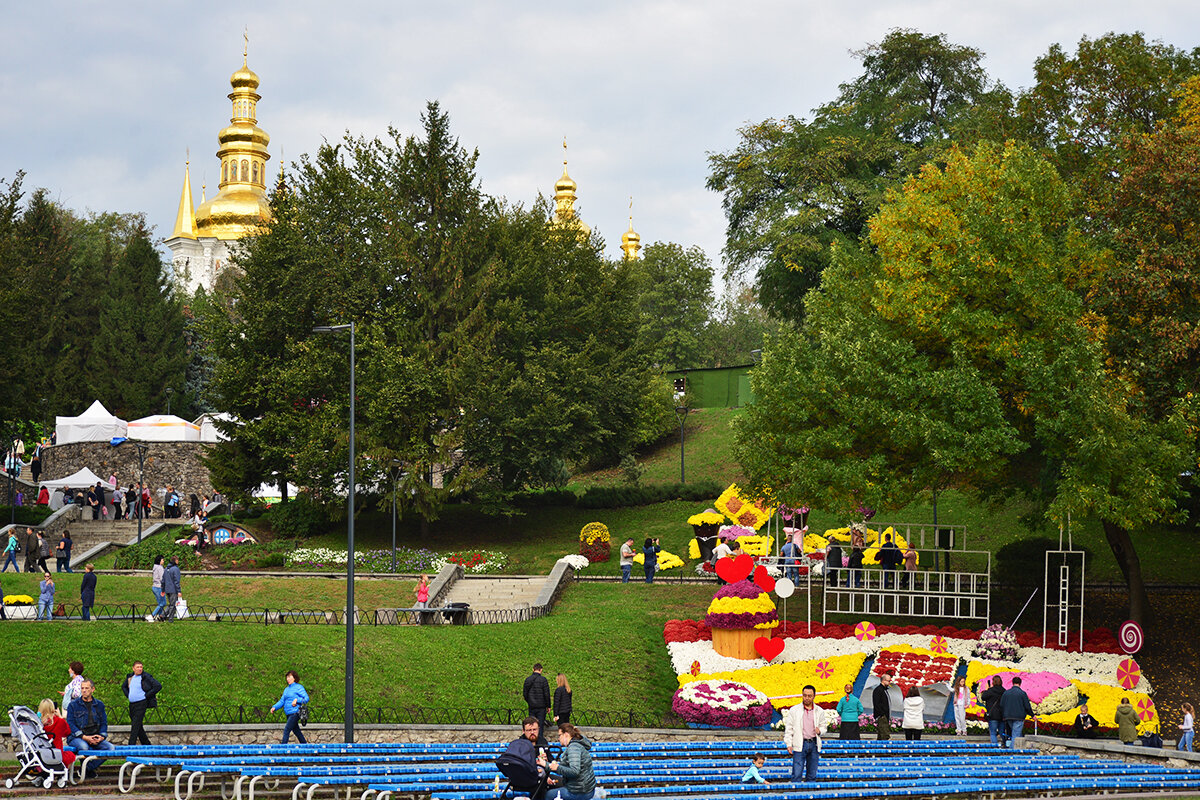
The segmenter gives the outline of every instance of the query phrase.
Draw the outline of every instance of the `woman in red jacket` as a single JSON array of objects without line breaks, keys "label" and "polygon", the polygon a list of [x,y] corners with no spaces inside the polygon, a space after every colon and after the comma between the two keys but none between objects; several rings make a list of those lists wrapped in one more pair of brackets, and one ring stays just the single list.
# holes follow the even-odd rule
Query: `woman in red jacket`
[{"label": "woman in red jacket", "polygon": [[69,768],[77,756],[72,752],[63,752],[63,740],[70,737],[70,727],[64,718],[58,714],[55,704],[49,699],[43,699],[39,705],[39,713],[42,719],[44,729],[51,739],[53,748],[61,752],[63,765]]}]

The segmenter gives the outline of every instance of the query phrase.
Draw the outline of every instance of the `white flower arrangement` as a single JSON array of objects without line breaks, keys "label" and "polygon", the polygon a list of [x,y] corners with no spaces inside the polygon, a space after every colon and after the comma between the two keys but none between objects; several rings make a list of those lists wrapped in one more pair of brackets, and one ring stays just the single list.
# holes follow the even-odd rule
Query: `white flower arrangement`
[{"label": "white flower arrangement", "polygon": [[1017,661],[1020,655],[1020,650],[1015,633],[999,624],[995,624],[986,628],[982,633],[972,653],[975,657],[995,661]]},{"label": "white flower arrangement", "polygon": [[573,571],[578,571],[587,568],[592,562],[586,556],[578,554],[569,554],[558,559],[558,562],[567,564]]}]

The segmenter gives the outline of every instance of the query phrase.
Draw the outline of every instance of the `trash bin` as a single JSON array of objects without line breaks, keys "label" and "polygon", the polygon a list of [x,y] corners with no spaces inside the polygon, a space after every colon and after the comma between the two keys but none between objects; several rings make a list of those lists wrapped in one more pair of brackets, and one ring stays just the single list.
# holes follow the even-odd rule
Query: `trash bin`
[{"label": "trash bin", "polygon": [[447,604],[447,610],[443,611],[443,617],[453,625],[466,625],[470,607],[470,604],[465,602],[453,602]]}]

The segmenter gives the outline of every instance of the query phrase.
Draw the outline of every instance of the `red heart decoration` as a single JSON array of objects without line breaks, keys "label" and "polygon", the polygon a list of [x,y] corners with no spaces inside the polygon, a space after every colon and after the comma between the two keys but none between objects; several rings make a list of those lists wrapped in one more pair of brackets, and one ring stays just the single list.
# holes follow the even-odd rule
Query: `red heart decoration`
[{"label": "red heart decoration", "polygon": [[765,566],[759,564],[754,570],[753,582],[767,593],[774,591],[776,582],[769,574]]},{"label": "red heart decoration", "polygon": [[742,577],[738,570],[735,559],[729,557],[725,557],[718,560],[716,564],[716,572],[719,578],[727,583],[733,583],[737,581]]},{"label": "red heart decoration", "polygon": [[781,639],[773,639],[765,637],[757,637],[754,642],[754,647],[761,657],[769,662],[781,654],[784,648],[784,641]]},{"label": "red heart decoration", "polygon": [[743,553],[733,559],[736,570],[737,580],[741,580],[750,576],[755,568],[755,563],[753,557],[747,554]]}]

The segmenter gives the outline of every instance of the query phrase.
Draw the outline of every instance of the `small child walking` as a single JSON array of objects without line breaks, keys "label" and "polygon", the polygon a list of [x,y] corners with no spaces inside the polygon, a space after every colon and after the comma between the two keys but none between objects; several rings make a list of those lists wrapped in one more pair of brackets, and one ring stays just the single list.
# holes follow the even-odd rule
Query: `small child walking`
[{"label": "small child walking", "polygon": [[765,766],[765,756],[761,754],[755,754],[752,759],[752,763],[743,776],[740,782],[747,783],[752,782],[766,785],[770,784],[760,775],[759,770]]},{"label": "small child walking", "polygon": [[1183,718],[1183,723],[1178,726],[1181,732],[1178,738],[1177,746],[1177,750],[1190,752],[1192,751],[1194,718],[1194,710],[1191,704],[1186,702],[1182,704]]},{"label": "small child walking", "polygon": [[415,596],[416,600],[414,608],[427,608],[429,596],[429,582],[427,574],[422,574],[415,589]]}]

